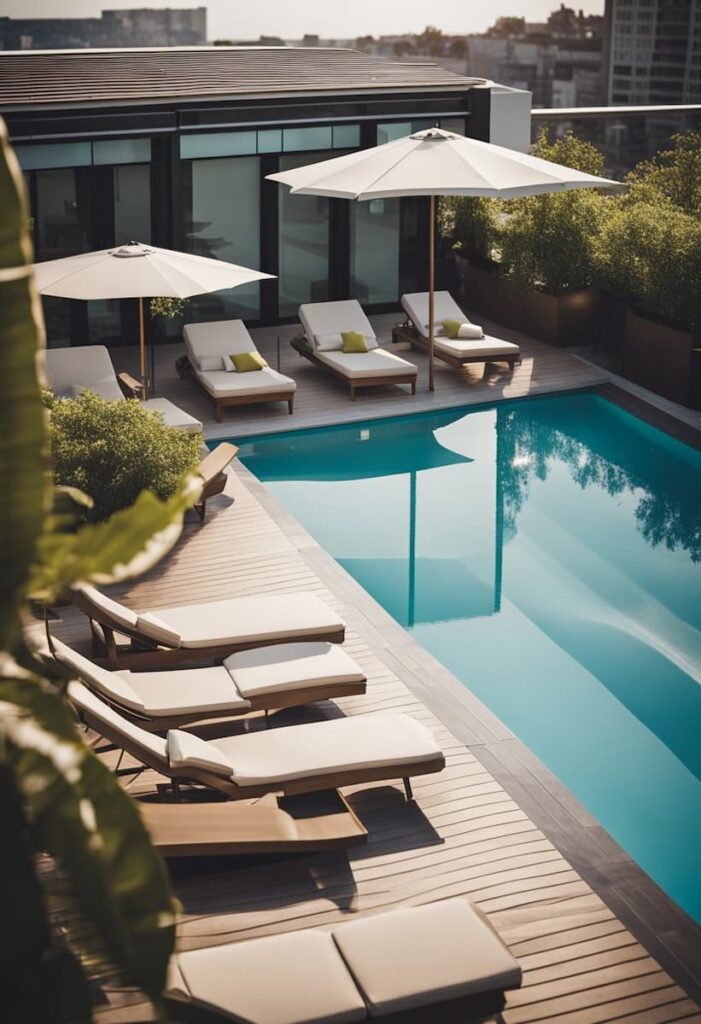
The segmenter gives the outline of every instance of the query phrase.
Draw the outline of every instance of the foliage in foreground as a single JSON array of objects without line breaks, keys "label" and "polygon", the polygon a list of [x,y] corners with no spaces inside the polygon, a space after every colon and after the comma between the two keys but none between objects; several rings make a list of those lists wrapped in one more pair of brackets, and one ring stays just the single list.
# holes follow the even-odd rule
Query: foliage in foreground
[{"label": "foliage in foreground", "polygon": [[[137,985],[158,1004],[174,942],[174,908],[164,864],[152,847],[135,804],[80,737],[58,680],[53,680],[23,635],[33,592],[49,603],[78,581],[107,582],[114,574],[123,579],[154,564],[177,539],[185,509],[196,499],[199,488],[190,477],[183,480],[167,503],[150,494],[142,495],[135,507],[99,526],[79,526],[75,510],[89,500],[75,493],[54,493],[47,470],[44,415],[37,372],[43,353],[43,322],[32,276],[26,203],[20,169],[8,145],[5,124],[0,120],[0,483],[0,769],[0,988],[3,1018],[16,1024],[87,1024],[92,1015],[87,970],[115,969],[126,983]],[[60,906],[42,871],[48,853],[61,878]]]},{"label": "foliage in foreground", "polygon": [[147,410],[136,400],[109,401],[88,390],[73,398],[57,398],[45,391],[44,400],[50,410],[49,439],[55,479],[59,485],[76,488],[91,496],[93,507],[84,511],[88,521],[101,521],[113,514],[132,505],[142,491],[149,490],[165,501],[174,494],[184,473],[194,468],[198,462],[201,437],[165,425],[161,415]]}]

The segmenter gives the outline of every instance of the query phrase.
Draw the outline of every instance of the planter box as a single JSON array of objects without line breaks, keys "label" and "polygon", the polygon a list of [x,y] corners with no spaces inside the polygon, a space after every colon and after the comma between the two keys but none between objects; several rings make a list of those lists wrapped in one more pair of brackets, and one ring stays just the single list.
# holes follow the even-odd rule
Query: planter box
[{"label": "planter box", "polygon": [[691,377],[694,341],[692,332],[650,318],[629,307],[627,316],[626,335],[623,349],[622,374],[632,381],[678,403],[690,405],[692,397]]},{"label": "planter box", "polygon": [[495,268],[477,266],[457,255],[459,271],[462,284],[461,298],[469,308],[506,327],[521,331],[551,345],[559,347],[586,344],[598,340],[601,323],[601,295],[598,289],[588,288],[558,296],[550,295],[535,289],[525,288],[508,279],[500,277]]}]

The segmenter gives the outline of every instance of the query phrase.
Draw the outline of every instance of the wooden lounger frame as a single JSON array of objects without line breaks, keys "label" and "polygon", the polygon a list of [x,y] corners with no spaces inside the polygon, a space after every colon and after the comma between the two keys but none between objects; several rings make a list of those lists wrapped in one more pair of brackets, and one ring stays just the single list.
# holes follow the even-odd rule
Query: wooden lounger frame
[{"label": "wooden lounger frame", "polygon": [[274,793],[253,804],[247,804],[213,800],[175,803],[138,798],[137,802],[144,822],[153,843],[165,858],[205,856],[298,853],[309,853],[342,849],[362,844],[367,838],[367,830],[339,791],[322,794],[326,808],[315,806],[313,797],[309,806],[305,797],[299,816],[280,805],[280,798]]},{"label": "wooden lounger frame", "polygon": [[[506,354],[490,356],[480,355],[466,356],[457,356],[442,349],[436,344],[434,338],[433,356],[454,367],[459,367],[473,363],[487,363],[506,362],[512,367],[521,364],[521,352],[511,355]],[[392,344],[408,343],[414,348],[429,352],[429,342],[416,328],[409,319],[392,327]]]},{"label": "wooden lounger frame", "polygon": [[238,405],[259,404],[278,402],[287,402],[289,414],[293,414],[295,392],[290,392],[289,388],[278,391],[267,391],[261,394],[245,395],[233,395],[218,397],[207,390],[194,372],[188,356],[184,355],[177,359],[175,365],[176,371],[181,379],[192,379],[202,390],[215,405],[215,415],[218,422],[222,421],[225,408]]},{"label": "wooden lounger frame", "polygon": [[[194,648],[190,647],[168,647],[145,636],[136,629],[129,629],[103,609],[97,607],[82,591],[74,590],[73,602],[89,618],[92,635],[93,660],[109,668],[160,669],[222,660],[232,653],[285,643],[302,642],[320,642],[343,643],[345,636],[345,625],[326,633],[298,634],[277,639],[266,638],[258,641],[247,641]],[[118,642],[118,637],[129,638],[126,644]]]},{"label": "wooden lounger frame", "polygon": [[364,388],[377,387],[385,387],[392,385],[409,384],[411,388],[411,394],[416,395],[417,373],[399,373],[388,376],[366,377],[354,379],[350,378],[337,368],[318,358],[305,335],[301,334],[294,336],[291,340],[291,345],[299,355],[337,377],[350,387],[350,400],[355,401],[357,391]]},{"label": "wooden lounger frame", "polygon": [[206,511],[206,503],[208,499],[222,493],[226,485],[226,469],[236,456],[239,449],[229,442],[223,442],[214,449],[202,460],[197,468],[198,475],[202,478],[203,486],[200,497],[193,507],[202,522],[204,522]]},{"label": "wooden lounger frame", "polygon": [[[442,753],[426,761],[393,765],[389,774],[389,766],[371,767],[349,771],[332,772],[327,774],[256,785],[241,786],[232,779],[203,768],[191,767],[176,768],[166,765],[145,746],[126,734],[116,726],[106,722],[82,707],[77,707],[77,713],[83,723],[115,747],[131,755],[143,766],[148,767],[171,780],[173,799],[179,799],[181,784],[199,785],[223,794],[229,801],[252,799],[274,793],[290,796],[398,778],[403,780],[407,799],[413,799],[410,778],[419,775],[435,773],[444,769],[445,759]],[[117,771],[118,775],[133,774],[142,769],[124,768]],[[95,747],[97,753],[107,748]]]}]

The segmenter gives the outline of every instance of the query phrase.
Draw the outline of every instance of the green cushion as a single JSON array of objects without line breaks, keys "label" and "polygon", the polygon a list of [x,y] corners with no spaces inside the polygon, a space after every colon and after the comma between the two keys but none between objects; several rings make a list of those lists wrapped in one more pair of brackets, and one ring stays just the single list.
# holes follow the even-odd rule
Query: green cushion
[{"label": "green cushion", "polygon": [[450,319],[442,320],[442,326],[444,331],[448,338],[453,339],[457,339],[462,323],[461,321]]},{"label": "green cushion", "polygon": [[355,331],[349,331],[347,332],[341,332],[344,353],[368,353],[368,346],[366,338],[361,332]]},{"label": "green cushion", "polygon": [[237,372],[248,372],[261,370],[269,365],[265,359],[256,351],[231,354],[231,359]]}]

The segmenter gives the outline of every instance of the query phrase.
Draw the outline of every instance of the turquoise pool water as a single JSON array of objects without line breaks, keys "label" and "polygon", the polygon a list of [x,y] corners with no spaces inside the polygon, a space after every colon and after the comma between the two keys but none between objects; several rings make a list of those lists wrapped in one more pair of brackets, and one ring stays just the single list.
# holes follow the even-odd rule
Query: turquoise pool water
[{"label": "turquoise pool water", "polygon": [[701,455],[595,395],[577,394],[282,435],[242,443],[240,457],[310,532],[405,628],[473,691],[530,747],[632,856],[697,922],[701,919]]}]

